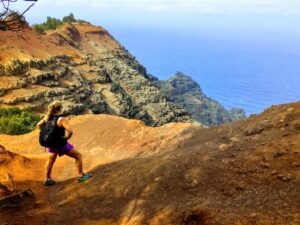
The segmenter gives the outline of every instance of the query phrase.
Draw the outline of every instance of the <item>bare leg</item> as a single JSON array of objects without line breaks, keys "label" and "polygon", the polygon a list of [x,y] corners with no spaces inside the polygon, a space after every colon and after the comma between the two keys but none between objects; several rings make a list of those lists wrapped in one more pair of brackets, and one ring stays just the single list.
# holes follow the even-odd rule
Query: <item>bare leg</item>
[{"label": "bare leg", "polygon": [[46,178],[49,179],[51,178],[51,175],[52,169],[57,157],[57,154],[55,153],[48,153],[50,154],[46,164]]},{"label": "bare leg", "polygon": [[75,164],[76,162],[77,173],[78,171],[79,176],[83,176],[84,175],[83,170],[82,154],[77,151],[74,149],[71,150],[66,153],[66,155],[75,159],[76,160]]}]

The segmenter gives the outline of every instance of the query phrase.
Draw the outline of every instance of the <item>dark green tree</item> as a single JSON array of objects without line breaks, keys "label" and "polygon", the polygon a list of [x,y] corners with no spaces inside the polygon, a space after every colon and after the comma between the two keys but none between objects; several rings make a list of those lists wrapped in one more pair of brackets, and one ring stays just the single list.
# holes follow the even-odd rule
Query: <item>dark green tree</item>
[{"label": "dark green tree", "polygon": [[43,23],[39,24],[35,24],[32,26],[34,30],[35,30],[40,33],[44,34],[46,31],[50,30],[54,30],[61,26],[65,23],[70,23],[75,22],[82,23],[86,23],[90,24],[90,23],[84,20],[78,19],[76,19],[73,13],[71,13],[67,16],[63,17],[63,19],[62,20],[55,18],[51,17],[47,17],[47,20]]},{"label": "dark green tree", "polygon": [[24,134],[30,132],[35,129],[37,123],[40,119],[40,116],[32,113],[31,110],[27,109],[12,108],[8,108],[6,109],[0,108],[0,133],[2,133],[12,135],[17,135]]},{"label": "dark green tree", "polygon": [[63,23],[70,22],[77,22],[77,19],[76,21],[75,17],[73,13],[71,13],[67,16],[63,17],[62,21]]},{"label": "dark green tree", "polygon": [[17,31],[22,29],[28,25],[26,21],[25,22],[24,14],[34,5],[37,0],[22,0],[24,1],[33,2],[27,8],[27,9],[22,12],[21,13],[11,9],[12,3],[14,3],[18,1],[19,0],[0,0],[0,30],[5,30],[3,31],[10,30]]}]

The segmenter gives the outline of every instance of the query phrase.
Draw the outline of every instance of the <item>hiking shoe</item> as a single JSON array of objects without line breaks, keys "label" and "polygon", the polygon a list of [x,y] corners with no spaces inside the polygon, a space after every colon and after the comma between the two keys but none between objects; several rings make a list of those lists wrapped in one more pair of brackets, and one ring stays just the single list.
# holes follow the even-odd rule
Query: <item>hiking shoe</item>
[{"label": "hiking shoe", "polygon": [[78,183],[79,182],[82,182],[87,180],[91,178],[93,175],[91,173],[87,173],[82,176],[77,178]]},{"label": "hiking shoe", "polygon": [[46,186],[50,186],[55,184],[56,182],[50,178],[51,179],[47,179],[42,183]]}]

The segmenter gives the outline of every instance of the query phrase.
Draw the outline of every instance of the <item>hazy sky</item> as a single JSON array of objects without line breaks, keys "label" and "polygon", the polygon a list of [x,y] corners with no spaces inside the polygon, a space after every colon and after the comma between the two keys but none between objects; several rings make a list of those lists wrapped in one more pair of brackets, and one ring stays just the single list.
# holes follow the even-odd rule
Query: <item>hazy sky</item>
[{"label": "hazy sky", "polygon": [[[102,17],[101,14],[108,15],[115,20],[126,20],[127,18],[120,17],[125,14],[131,18],[135,17],[134,13],[145,15],[146,18],[138,18],[141,19],[149,19],[148,16],[153,15],[164,17],[175,16],[179,14],[209,15],[240,15],[287,16],[300,16],[300,0],[87,0],[63,0],[59,1],[47,0],[38,0],[38,1],[30,13],[32,18],[38,20],[41,15],[46,14],[50,14],[53,16],[59,16],[72,11],[77,14],[85,15],[86,17],[97,16]],[[116,13],[122,13],[119,15]]]},{"label": "hazy sky", "polygon": [[82,0],[65,0],[61,1],[45,0],[39,0],[36,7],[40,10],[54,12],[58,13],[67,10],[70,8],[78,10],[85,10],[86,14],[88,9],[96,9],[110,12],[121,11],[125,10],[130,11],[158,12],[171,13],[193,13],[216,14],[252,14],[275,15],[300,15],[300,4],[299,0],[88,0],[90,1]]},{"label": "hazy sky", "polygon": [[[63,16],[73,12],[77,18],[88,20],[94,24],[104,26],[108,28],[116,26],[148,26],[174,28],[180,27],[199,28],[208,28],[221,27],[229,31],[233,29],[263,30],[267,30],[285,33],[300,33],[299,23],[300,19],[300,0],[60,0],[56,1],[50,0],[38,0],[34,7],[26,14],[27,19],[31,24],[44,21],[47,16],[62,18]],[[14,4],[15,8],[21,11],[29,2],[18,1]]]}]

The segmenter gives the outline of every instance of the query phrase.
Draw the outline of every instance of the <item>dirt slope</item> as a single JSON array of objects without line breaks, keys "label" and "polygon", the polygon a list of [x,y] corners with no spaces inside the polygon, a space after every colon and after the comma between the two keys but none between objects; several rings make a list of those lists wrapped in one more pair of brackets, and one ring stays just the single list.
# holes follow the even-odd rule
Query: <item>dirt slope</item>
[{"label": "dirt slope", "polygon": [[[76,131],[72,142],[84,155],[86,169],[94,172],[95,176],[86,183],[80,184],[75,183],[73,161],[65,157],[59,158],[52,175],[60,182],[56,185],[48,188],[42,186],[40,181],[43,177],[43,166],[46,156],[34,141],[37,137],[37,132],[18,137],[0,135],[0,143],[13,152],[24,155],[28,160],[15,161],[16,155],[9,160],[13,168],[19,168],[14,175],[19,189],[29,187],[36,193],[38,202],[32,209],[0,211],[0,223],[29,224],[174,224],[182,225],[187,224],[283,224],[300,224],[300,138],[300,102],[272,107],[259,115],[230,124],[207,129],[187,124],[172,124],[157,128],[146,127],[141,122],[110,116],[80,116],[69,120]],[[8,165],[1,163],[0,169],[1,175]],[[0,183],[10,186],[5,178],[1,178]]]},{"label": "dirt slope", "polygon": [[[0,64],[9,64],[12,60],[17,59],[25,61],[35,59],[46,59],[64,54],[77,58],[82,57],[87,53],[94,54],[105,53],[108,51],[118,50],[122,51],[119,43],[115,41],[107,31],[101,27],[87,24],[72,23],[64,25],[61,29],[50,32],[46,35],[42,35],[33,30],[29,27],[21,30],[17,32],[13,31],[0,31],[0,41],[1,45],[0,50],[1,55],[0,60]],[[99,48],[94,48],[96,44]],[[80,49],[76,48],[80,45]]]},{"label": "dirt slope", "polygon": [[58,45],[55,38],[50,38],[47,36],[39,34],[30,28],[27,28],[17,32],[13,31],[0,31],[0,41],[1,45],[0,50],[1,55],[0,59],[0,63],[4,65],[10,63],[14,59],[26,60],[37,59],[46,59],[53,56],[64,54],[69,54],[75,56],[78,54],[71,46],[62,43]]}]

